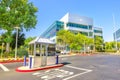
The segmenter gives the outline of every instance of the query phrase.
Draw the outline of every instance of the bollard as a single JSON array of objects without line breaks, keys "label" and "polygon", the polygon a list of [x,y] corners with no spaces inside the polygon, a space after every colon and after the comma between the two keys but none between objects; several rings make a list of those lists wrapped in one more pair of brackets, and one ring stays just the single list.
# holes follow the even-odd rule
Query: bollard
[{"label": "bollard", "polygon": [[57,54],[56,56],[56,64],[58,64],[59,60],[59,56]]},{"label": "bollard", "polygon": [[26,66],[26,56],[24,56],[24,62],[23,66]]},{"label": "bollard", "polygon": [[30,63],[29,67],[31,70],[32,66],[32,57],[30,57],[30,62],[28,63]]}]

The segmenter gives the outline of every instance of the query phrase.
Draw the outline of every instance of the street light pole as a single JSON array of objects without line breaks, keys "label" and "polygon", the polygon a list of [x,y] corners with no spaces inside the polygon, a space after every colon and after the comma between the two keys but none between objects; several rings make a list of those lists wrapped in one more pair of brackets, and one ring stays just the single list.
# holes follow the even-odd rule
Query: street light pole
[{"label": "street light pole", "polygon": [[113,14],[113,22],[114,34],[114,38],[116,50],[117,50],[118,46],[117,47],[117,42],[116,31],[116,27],[115,18]]},{"label": "street light pole", "polygon": [[15,61],[17,57],[17,49],[18,37],[18,31],[19,27],[15,27],[16,29],[16,41],[15,52]]},{"label": "street light pole", "polygon": [[85,53],[85,39],[84,41],[84,55]]}]

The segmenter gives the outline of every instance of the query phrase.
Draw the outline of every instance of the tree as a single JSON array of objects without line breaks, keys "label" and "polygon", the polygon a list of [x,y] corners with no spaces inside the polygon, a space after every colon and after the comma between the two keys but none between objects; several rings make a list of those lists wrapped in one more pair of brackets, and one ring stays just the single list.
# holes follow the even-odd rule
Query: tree
[{"label": "tree", "polygon": [[74,33],[74,37],[70,37],[72,38],[70,45],[69,43],[69,47],[72,49],[70,50],[80,50],[81,48],[80,40],[79,35],[80,34],[76,35]]},{"label": "tree", "polygon": [[9,52],[10,50],[9,46],[10,46],[11,41],[13,40],[11,36],[13,34],[9,31],[7,31],[1,35],[1,43],[6,43],[6,52]]},{"label": "tree", "polygon": [[[116,42],[114,41],[110,41],[112,42],[105,42],[105,49],[108,50],[112,50],[116,51]],[[117,42],[117,47],[119,51],[120,48],[120,42]]]},{"label": "tree", "polygon": [[[86,36],[82,34],[79,33],[76,35],[78,40],[77,43],[79,43],[78,46],[80,49],[78,50],[80,50],[82,47],[85,52],[88,50],[88,46],[90,49],[92,44],[93,46],[93,38],[89,38]],[[80,47],[81,45],[81,48]]]},{"label": "tree", "polygon": [[[17,44],[18,48],[23,45],[24,45],[25,38],[25,34],[19,31],[18,34],[18,46]],[[15,49],[16,39],[16,32],[12,35],[12,39],[13,39],[11,43],[12,50],[13,49]]]},{"label": "tree", "polygon": [[[37,24],[37,19],[36,19],[37,17],[35,13],[39,10],[31,3],[28,3],[28,0],[1,0],[0,3],[0,28],[7,30],[9,34],[10,33],[11,35],[12,31],[16,28],[14,27],[18,27],[22,29],[23,29],[23,28],[28,31],[29,30],[32,28],[35,28],[36,22]],[[8,34],[7,34],[8,37],[12,36]],[[6,47],[9,48],[9,46]]]},{"label": "tree", "polygon": [[111,42],[105,42],[105,48],[106,50],[110,50],[111,49],[112,51],[113,47]]},{"label": "tree", "polygon": [[73,33],[69,32],[71,31],[63,30],[61,30],[57,32],[57,43],[60,45],[64,46],[65,49],[67,49],[67,48],[73,40],[72,40],[74,37]]},{"label": "tree", "polygon": [[28,46],[29,42],[35,39],[37,37],[30,37],[26,38],[24,42],[24,46]]},{"label": "tree", "polygon": [[95,45],[95,49],[98,51],[101,51],[103,47],[104,42],[103,38],[99,37],[100,36],[95,36],[95,40],[94,41]]},{"label": "tree", "polygon": [[117,45],[119,51],[120,49],[120,42],[117,42]]},{"label": "tree", "polygon": [[88,37],[84,35],[79,33],[75,34],[72,32],[65,30],[60,30],[59,32],[58,30],[57,37],[57,44],[64,45],[65,46],[69,46],[70,50],[73,51],[71,50],[75,51],[77,51],[75,50],[80,51],[83,47],[85,51],[86,47],[89,47],[92,43],[93,45],[93,39],[89,38]]},{"label": "tree", "polygon": [[10,44],[12,41],[13,40],[11,36],[12,35],[11,31],[7,31],[4,35],[5,35],[4,38],[4,42],[6,42],[6,52],[8,53],[10,50],[9,45],[10,47]]},{"label": "tree", "polygon": [[84,48],[86,46],[84,46],[86,38],[87,37],[79,33],[77,35],[76,33],[74,40],[72,41],[75,41],[76,46],[76,50],[81,50],[82,46]]},{"label": "tree", "polygon": [[69,31],[65,30],[61,30],[57,32],[57,35],[58,43],[61,42],[64,44],[72,43],[71,42],[73,34]]},{"label": "tree", "polygon": [[0,14],[1,14],[0,18],[0,22],[1,26],[3,29],[7,29],[8,30],[9,28],[13,30],[14,28],[15,27],[26,28],[24,29],[28,30],[35,27],[35,26],[37,22],[35,13],[36,13],[38,9],[31,3],[28,3],[28,0],[2,0],[0,3]]},{"label": "tree", "polygon": [[0,53],[2,53],[2,49],[3,49],[2,45],[4,44],[4,37],[2,36],[3,34],[3,32],[0,36]]}]

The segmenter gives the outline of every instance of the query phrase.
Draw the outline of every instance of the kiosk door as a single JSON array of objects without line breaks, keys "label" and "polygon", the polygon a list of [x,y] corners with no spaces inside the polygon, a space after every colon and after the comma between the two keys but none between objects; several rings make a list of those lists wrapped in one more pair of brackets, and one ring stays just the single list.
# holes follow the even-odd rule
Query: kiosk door
[{"label": "kiosk door", "polygon": [[46,66],[47,64],[47,46],[42,46],[42,49],[41,54],[42,52],[41,57],[41,66]]}]

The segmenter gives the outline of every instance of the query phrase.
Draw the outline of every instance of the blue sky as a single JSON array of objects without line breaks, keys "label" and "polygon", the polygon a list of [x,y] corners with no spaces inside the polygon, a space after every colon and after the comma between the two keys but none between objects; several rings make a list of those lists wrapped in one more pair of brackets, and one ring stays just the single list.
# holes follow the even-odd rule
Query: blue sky
[{"label": "blue sky", "polygon": [[30,0],[28,1],[33,2],[33,3],[37,8],[38,6],[37,18],[38,22],[36,26],[36,29],[33,29],[28,32],[25,32],[26,36],[26,37],[35,36],[40,36],[40,34],[44,32],[55,20],[59,20],[62,17],[68,12],[73,14],[77,14],[83,16],[85,16],[93,18],[94,22],[94,26],[101,26],[103,29],[103,36],[105,41],[112,41],[113,39],[113,30],[114,32],[113,23],[113,19],[112,15],[114,14],[115,18],[116,26],[117,29],[120,28],[120,0]]}]

